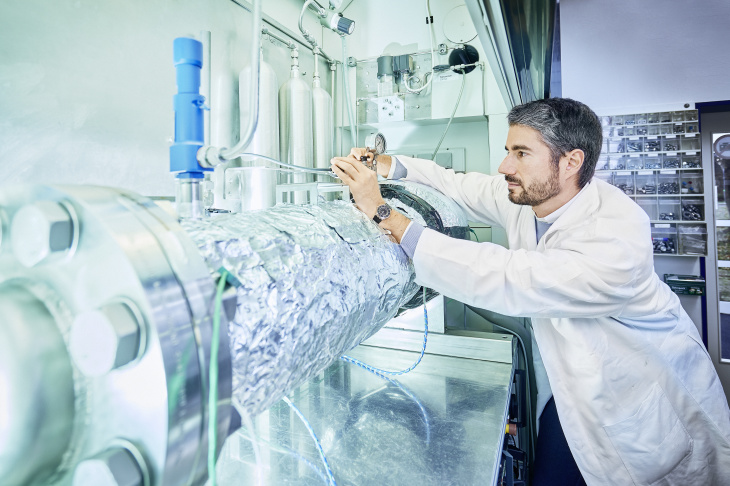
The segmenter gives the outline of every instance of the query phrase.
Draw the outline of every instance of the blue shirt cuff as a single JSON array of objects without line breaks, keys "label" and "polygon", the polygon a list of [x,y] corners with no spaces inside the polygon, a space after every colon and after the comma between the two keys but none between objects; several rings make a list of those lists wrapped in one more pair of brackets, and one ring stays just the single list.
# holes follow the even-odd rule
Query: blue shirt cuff
[{"label": "blue shirt cuff", "polygon": [[396,156],[392,156],[394,167],[392,171],[392,175],[389,178],[393,180],[396,180],[404,178],[407,176],[407,168],[402,164],[400,162]]},{"label": "blue shirt cuff", "polygon": [[412,261],[418,243],[425,228],[419,224],[411,222],[405,232],[401,240],[400,244],[402,248]]}]

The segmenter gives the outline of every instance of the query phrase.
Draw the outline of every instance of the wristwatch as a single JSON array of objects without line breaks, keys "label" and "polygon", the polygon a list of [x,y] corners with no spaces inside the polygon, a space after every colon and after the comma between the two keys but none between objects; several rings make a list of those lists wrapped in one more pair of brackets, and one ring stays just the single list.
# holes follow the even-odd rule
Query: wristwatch
[{"label": "wristwatch", "polygon": [[379,206],[376,210],[376,214],[372,218],[378,225],[382,221],[390,217],[391,215],[391,207],[385,204]]}]

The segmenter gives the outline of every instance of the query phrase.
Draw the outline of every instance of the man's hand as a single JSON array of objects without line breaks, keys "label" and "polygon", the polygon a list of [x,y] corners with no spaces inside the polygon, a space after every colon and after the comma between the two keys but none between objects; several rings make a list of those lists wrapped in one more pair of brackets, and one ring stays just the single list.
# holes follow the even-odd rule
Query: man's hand
[{"label": "man's hand", "polygon": [[[386,203],[381,195],[376,173],[364,165],[358,158],[366,154],[364,149],[353,149],[349,157],[336,157],[331,160],[333,172],[340,178],[342,182],[348,185],[358,208],[371,220],[376,213],[377,207]],[[395,210],[391,211],[391,216],[380,223],[380,227],[390,233],[396,242],[400,243],[403,236],[411,221],[407,217]],[[390,157],[388,157],[388,164],[385,170],[386,176],[390,166]],[[378,172],[380,172],[380,157],[379,157]]]},{"label": "man's hand", "polygon": [[[392,159],[389,155],[378,155],[377,160],[377,174],[383,177],[387,177],[391,167]],[[358,148],[356,147],[351,149],[350,156],[355,158],[355,160],[360,161],[360,156],[367,156],[368,163],[372,163],[373,157],[374,157],[373,153],[364,148]]]},{"label": "man's hand", "polygon": [[386,203],[381,195],[376,173],[368,168],[360,161],[356,151],[365,149],[353,149],[349,157],[336,157],[331,160],[333,172],[341,179],[343,183],[347,184],[358,208],[363,212],[371,219],[375,215],[377,207]]}]

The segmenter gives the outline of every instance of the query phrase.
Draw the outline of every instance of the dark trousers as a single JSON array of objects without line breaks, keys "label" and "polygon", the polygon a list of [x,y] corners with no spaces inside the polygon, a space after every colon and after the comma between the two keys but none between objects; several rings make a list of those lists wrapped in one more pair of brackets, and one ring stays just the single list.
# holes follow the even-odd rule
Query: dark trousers
[{"label": "dark trousers", "polygon": [[554,400],[552,397],[547,404],[540,418],[540,426],[537,441],[532,483],[533,486],[582,486],[586,485],[569,448],[559,420]]}]

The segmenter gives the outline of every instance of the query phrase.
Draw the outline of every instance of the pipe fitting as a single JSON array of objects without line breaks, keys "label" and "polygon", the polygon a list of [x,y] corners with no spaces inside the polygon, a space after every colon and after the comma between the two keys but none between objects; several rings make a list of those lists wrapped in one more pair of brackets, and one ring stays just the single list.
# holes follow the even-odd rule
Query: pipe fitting
[{"label": "pipe fitting", "polygon": [[204,168],[208,168],[212,169],[221,164],[227,161],[220,156],[222,150],[226,149],[212,146],[202,146],[197,152],[196,158],[200,166]]}]

